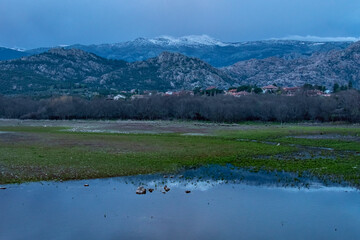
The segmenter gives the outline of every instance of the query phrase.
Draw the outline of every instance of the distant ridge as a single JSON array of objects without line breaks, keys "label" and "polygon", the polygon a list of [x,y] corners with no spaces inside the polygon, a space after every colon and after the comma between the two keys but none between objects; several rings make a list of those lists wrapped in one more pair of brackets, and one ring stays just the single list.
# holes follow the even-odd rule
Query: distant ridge
[{"label": "distant ridge", "polygon": [[29,53],[22,51],[12,49],[1,47],[0,48],[0,61],[3,60],[17,59],[22,57],[30,55]]}]

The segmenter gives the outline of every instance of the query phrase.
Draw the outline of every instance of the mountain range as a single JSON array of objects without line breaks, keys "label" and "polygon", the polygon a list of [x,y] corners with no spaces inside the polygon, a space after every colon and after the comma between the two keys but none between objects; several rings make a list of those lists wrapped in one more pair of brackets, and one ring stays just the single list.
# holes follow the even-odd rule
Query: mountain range
[{"label": "mountain range", "polygon": [[[288,40],[271,40],[247,42],[228,43],[217,40],[205,35],[199,36],[188,36],[176,38],[166,36],[150,39],[144,38],[140,38],[130,41],[112,44],[86,45],[77,44],[63,47],[66,49],[78,49],[95,54],[102,57],[110,59],[123,60],[129,62],[142,61],[156,57],[163,52],[167,52],[180,53],[187,56],[198,58],[210,64],[215,67],[222,67],[229,66],[237,62],[252,59],[264,59],[270,57],[276,57],[288,59],[301,58],[305,58],[310,56],[314,53],[319,53],[327,52],[331,50],[339,50],[344,49],[349,46],[352,42],[315,42]],[[31,55],[43,53],[51,49],[45,47],[34,49],[17,51],[10,49],[13,53],[0,53],[0,60],[9,60]]]},{"label": "mountain range", "polygon": [[[265,58],[244,60],[225,67],[215,67],[199,58],[184,55],[180,53],[168,52],[163,52],[156,56],[145,60],[133,62],[106,58],[76,48],[54,48],[41,53],[12,60],[0,61],[0,94],[27,94],[36,95],[69,94],[92,95],[96,93],[106,94],[118,92],[122,90],[140,89],[145,90],[179,90],[184,89],[191,90],[197,87],[215,86],[219,88],[226,89],[231,86],[247,84],[262,86],[276,83],[280,86],[300,86],[306,83],[326,86],[330,90],[335,83],[346,85],[350,80],[355,88],[360,88],[360,42],[350,44],[345,48],[341,47],[333,49],[317,51],[308,56],[303,55],[295,57],[275,56]],[[206,41],[187,40],[192,47],[197,44],[200,49],[207,46],[226,47],[225,43],[215,41]],[[173,46],[185,44],[181,42],[174,41],[167,44]],[[327,45],[318,43],[314,46],[322,46]],[[307,43],[307,45],[313,45],[316,43]],[[291,44],[291,40],[286,44]]]}]

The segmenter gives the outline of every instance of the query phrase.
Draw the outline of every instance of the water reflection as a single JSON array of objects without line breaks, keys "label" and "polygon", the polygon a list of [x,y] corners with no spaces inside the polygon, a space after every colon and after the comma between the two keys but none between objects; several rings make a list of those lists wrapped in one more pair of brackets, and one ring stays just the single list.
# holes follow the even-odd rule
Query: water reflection
[{"label": "water reflection", "polygon": [[142,185],[152,188],[166,185],[182,189],[185,189],[201,191],[206,191],[216,186],[226,184],[242,184],[260,187],[271,188],[280,188],[284,190],[301,189],[308,191],[326,191],[329,189],[343,191],[356,191],[356,189],[351,187],[347,187],[345,183],[336,183],[319,179],[310,175],[302,174],[301,178],[297,173],[280,172],[254,171],[238,168],[231,165],[222,166],[214,165],[192,169],[188,169],[175,175],[144,175],[116,178],[112,178],[116,181],[134,184],[139,186]]},{"label": "water reflection", "polygon": [[[255,173],[228,167],[210,167],[190,170],[174,176],[152,175],[132,177],[75,181],[32,183],[17,185],[7,185],[7,190],[0,190],[0,239],[172,239],[334,239],[359,239],[360,233],[360,194],[356,189],[336,185],[327,186],[320,182],[304,178],[299,180],[294,186],[283,184],[294,175],[283,173]],[[136,188],[140,185],[157,189],[152,193],[141,195],[135,195]],[[165,184],[172,190],[165,194],[161,193]],[[191,190],[191,194],[186,194],[185,190]],[[89,183],[89,188],[83,185]]]}]

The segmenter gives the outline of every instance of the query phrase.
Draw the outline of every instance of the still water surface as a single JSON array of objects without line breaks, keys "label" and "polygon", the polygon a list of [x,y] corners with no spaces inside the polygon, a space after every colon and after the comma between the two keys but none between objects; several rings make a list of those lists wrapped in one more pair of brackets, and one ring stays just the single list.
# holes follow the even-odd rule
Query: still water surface
[{"label": "still water surface", "polygon": [[[165,178],[158,175],[74,181],[31,183],[16,185],[7,185],[7,190],[0,190],[0,240],[25,239],[360,239],[360,192],[356,189],[338,186],[326,186],[314,181],[306,188],[297,186],[293,187],[283,187],[284,184],[279,184],[275,176],[241,172],[226,174],[227,177],[216,180],[202,175],[196,170],[183,173],[185,177]],[[136,196],[135,191],[139,185],[156,188],[154,192]],[[171,190],[165,194],[161,192],[165,183]],[[189,195],[184,192],[191,189]],[[89,188],[83,185],[89,183]]]}]

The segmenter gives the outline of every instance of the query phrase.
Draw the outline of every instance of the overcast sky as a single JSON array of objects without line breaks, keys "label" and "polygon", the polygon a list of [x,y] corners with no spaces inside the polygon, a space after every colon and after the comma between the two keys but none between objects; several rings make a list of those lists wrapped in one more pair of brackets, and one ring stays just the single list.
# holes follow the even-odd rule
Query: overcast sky
[{"label": "overcast sky", "polygon": [[0,0],[0,46],[30,48],[38,47],[80,43],[85,44],[111,43],[132,40],[138,37],[154,37],[162,35],[177,36],[206,34],[220,40],[232,42],[276,38],[282,38],[296,35],[298,39],[307,36],[330,37],[351,37],[356,38],[360,36],[360,0]]}]

